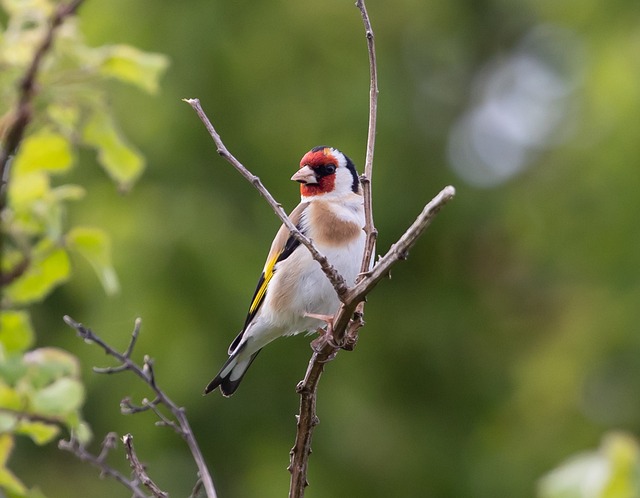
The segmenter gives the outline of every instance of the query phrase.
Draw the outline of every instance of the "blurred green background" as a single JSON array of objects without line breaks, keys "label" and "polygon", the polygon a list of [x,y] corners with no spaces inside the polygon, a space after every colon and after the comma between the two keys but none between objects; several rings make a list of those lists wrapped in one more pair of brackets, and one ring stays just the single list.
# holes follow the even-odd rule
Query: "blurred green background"
[{"label": "blurred green background", "polygon": [[[378,49],[380,102],[373,191],[381,254],[398,238],[427,201],[448,183],[458,192],[411,254],[370,297],[358,347],[330,364],[320,384],[318,417],[311,460],[308,497],[527,497],[535,495],[538,478],[572,454],[595,446],[608,430],[640,431],[640,232],[637,219],[640,204],[640,4],[637,0],[385,1],[368,1]],[[229,148],[289,210],[298,202],[298,187],[288,180],[305,151],[323,143],[342,149],[361,168],[364,161],[368,106],[368,62],[361,18],[352,1],[88,0],[81,10],[81,23],[90,44],[125,43],[170,56],[172,63],[156,97],[113,84],[112,105],[128,137],[148,159],[147,171],[130,194],[122,196],[87,152],[70,178],[88,187],[88,196],[70,210],[71,221],[101,226],[112,234],[115,263],[123,288],[116,298],[106,298],[90,266],[77,259],[75,278],[33,311],[39,344],[65,346],[81,358],[89,393],[84,413],[99,441],[106,431],[131,432],[152,477],[173,496],[188,496],[196,473],[184,444],[169,429],[154,427],[152,415],[120,416],[119,399],[149,395],[132,377],[92,375],[90,366],[110,363],[103,353],[78,341],[60,318],[66,313],[88,325],[113,344],[125,348],[135,317],[143,317],[143,329],[136,353],[155,357],[158,382],[187,410],[222,497],[283,497],[288,491],[288,453],[293,441],[298,398],[294,389],[311,356],[306,337],[278,340],[262,353],[233,399],[200,394],[226,357],[226,348],[242,325],[250,298],[278,221],[262,199],[218,154],[199,120],[182,98],[198,96]],[[29,486],[38,484],[49,497],[129,496],[118,484],[97,479],[97,472],[51,446],[42,449],[22,440],[11,465]],[[122,453],[111,462],[126,470]]]}]

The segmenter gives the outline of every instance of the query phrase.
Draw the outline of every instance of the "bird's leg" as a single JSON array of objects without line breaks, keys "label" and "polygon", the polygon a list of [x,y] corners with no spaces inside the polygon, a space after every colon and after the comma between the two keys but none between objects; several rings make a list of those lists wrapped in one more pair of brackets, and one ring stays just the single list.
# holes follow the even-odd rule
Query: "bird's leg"
[{"label": "bird's leg", "polygon": [[305,317],[317,319],[325,322],[327,325],[326,329],[319,331],[320,336],[311,343],[312,347],[318,353],[325,343],[328,343],[332,347],[336,349],[340,349],[340,346],[335,343],[333,336],[333,316],[331,315],[316,314],[310,313],[305,313]]}]

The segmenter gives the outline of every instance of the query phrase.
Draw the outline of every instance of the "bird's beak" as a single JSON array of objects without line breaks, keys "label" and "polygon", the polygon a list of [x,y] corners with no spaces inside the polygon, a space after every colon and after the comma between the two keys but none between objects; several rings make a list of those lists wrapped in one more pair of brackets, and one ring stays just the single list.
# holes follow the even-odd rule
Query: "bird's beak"
[{"label": "bird's beak", "polygon": [[318,182],[314,171],[307,165],[298,170],[291,178],[291,180],[304,184],[317,184]]}]

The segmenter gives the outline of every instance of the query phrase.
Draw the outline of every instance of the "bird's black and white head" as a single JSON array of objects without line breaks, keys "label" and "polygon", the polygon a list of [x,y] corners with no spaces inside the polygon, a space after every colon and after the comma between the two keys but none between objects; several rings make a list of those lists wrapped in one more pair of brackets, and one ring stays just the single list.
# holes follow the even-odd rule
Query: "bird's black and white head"
[{"label": "bird's black and white head", "polygon": [[352,192],[359,193],[360,189],[358,174],[353,163],[348,157],[338,150],[327,146],[319,146],[312,149],[304,155],[300,163],[300,169],[293,175],[291,179],[300,183],[301,194],[303,198],[312,198],[317,196],[342,195]]}]

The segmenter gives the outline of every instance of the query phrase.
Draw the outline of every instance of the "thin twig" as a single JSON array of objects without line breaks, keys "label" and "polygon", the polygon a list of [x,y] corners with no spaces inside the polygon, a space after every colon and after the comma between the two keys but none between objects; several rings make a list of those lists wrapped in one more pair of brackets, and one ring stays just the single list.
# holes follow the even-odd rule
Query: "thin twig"
[{"label": "thin twig", "polygon": [[370,79],[369,117],[366,155],[364,173],[361,178],[363,189],[365,216],[365,225],[364,229],[367,236],[361,269],[362,275],[371,267],[371,261],[374,256],[377,234],[373,219],[372,196],[372,187],[373,163],[375,146],[377,115],[377,103],[379,91],[378,86],[376,54],[375,48],[374,35],[364,0],[357,0],[356,5],[360,11],[365,30],[369,60]]},{"label": "thin twig", "polygon": [[161,490],[153,480],[149,477],[143,464],[139,460],[135,452],[133,445],[133,437],[131,434],[127,434],[122,438],[125,448],[126,454],[133,472],[142,483],[142,484],[148,488],[154,497],[159,498],[168,498],[168,493]]},{"label": "thin twig", "polygon": [[34,413],[31,413],[5,407],[0,407],[0,414],[4,414],[15,418],[16,422],[18,421],[25,420],[31,422],[37,422],[54,425],[60,428],[67,427],[63,419],[52,416],[46,416]]},{"label": "thin twig", "polygon": [[120,483],[132,492],[134,498],[149,498],[147,494],[139,488],[140,482],[136,479],[130,479],[108,465],[105,461],[108,454],[111,449],[115,448],[117,439],[116,433],[108,433],[103,442],[100,454],[96,456],[86,450],[86,448],[73,437],[68,441],[64,440],[59,441],[58,445],[59,449],[70,452],[82,461],[86,462],[99,469],[101,477],[108,477],[113,479]]},{"label": "thin twig", "polygon": [[205,126],[216,145],[218,154],[226,160],[246,179],[251,183],[266,200],[272,208],[275,213],[293,236],[310,251],[313,257],[320,265],[323,271],[332,284],[342,302],[347,292],[348,287],[344,279],[334,267],[329,263],[328,259],[317,250],[310,239],[300,232],[296,226],[292,223],[282,207],[264,186],[258,177],[252,173],[229,152],[201,106],[199,99],[194,98],[192,99],[183,99],[183,101],[189,104],[195,111]]},{"label": "thin twig", "polygon": [[[184,408],[177,405],[156,383],[151,358],[145,357],[143,365],[139,365],[130,358],[140,330],[141,323],[140,318],[136,320],[130,342],[124,353],[120,353],[101,339],[98,335],[66,315],[63,320],[71,327],[76,330],[77,334],[87,343],[94,343],[101,347],[108,355],[116,359],[120,364],[120,366],[97,369],[101,373],[116,373],[127,370],[132,372],[145,382],[153,391],[156,397],[152,402],[146,401],[142,407],[135,407],[127,397],[121,403],[121,409],[123,413],[136,413],[141,411],[152,410],[160,418],[161,424],[171,427],[174,431],[184,439],[191,453],[198,470],[198,474],[203,484],[207,498],[216,498],[217,496],[211,475],[187,418]],[[165,405],[175,418],[175,422],[169,419],[156,408],[160,404]]]}]

